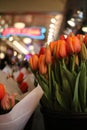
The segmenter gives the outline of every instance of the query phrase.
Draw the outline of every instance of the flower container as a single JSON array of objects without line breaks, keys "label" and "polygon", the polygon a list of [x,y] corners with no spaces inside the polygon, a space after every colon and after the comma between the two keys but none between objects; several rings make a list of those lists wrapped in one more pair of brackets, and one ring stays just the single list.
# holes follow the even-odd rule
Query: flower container
[{"label": "flower container", "polygon": [[69,129],[67,130],[71,129],[73,130],[76,129],[83,129],[87,128],[87,113],[72,113],[58,112],[54,112],[47,109],[48,108],[41,107],[41,112],[43,116],[43,118],[45,130],[48,130],[53,129],[51,130],[56,129]]}]

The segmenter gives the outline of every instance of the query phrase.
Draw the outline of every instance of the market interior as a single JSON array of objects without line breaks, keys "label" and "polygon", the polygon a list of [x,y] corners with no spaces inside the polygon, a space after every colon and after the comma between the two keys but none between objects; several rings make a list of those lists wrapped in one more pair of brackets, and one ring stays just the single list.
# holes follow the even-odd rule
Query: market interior
[{"label": "market interior", "polygon": [[[58,39],[61,34],[67,35],[71,32],[75,33],[75,34],[79,33],[86,34],[87,32],[86,23],[87,25],[87,11],[86,7],[87,3],[87,0],[76,0],[78,1],[72,0],[57,0],[45,1],[41,3],[40,2],[39,0],[35,3],[34,1],[31,2],[27,0],[26,1],[22,1],[20,8],[16,5],[20,4],[20,0],[16,1],[12,3],[11,0],[8,0],[4,2],[1,0],[0,3],[0,52],[0,69],[3,69],[7,63],[11,65],[18,64],[16,65],[21,64],[26,61],[28,61],[29,57],[33,54],[38,52],[42,46],[44,46],[50,42],[51,41]],[[46,5],[50,3],[50,7]],[[7,4],[8,2],[8,6],[6,6]],[[37,6],[35,6],[36,3]]]}]

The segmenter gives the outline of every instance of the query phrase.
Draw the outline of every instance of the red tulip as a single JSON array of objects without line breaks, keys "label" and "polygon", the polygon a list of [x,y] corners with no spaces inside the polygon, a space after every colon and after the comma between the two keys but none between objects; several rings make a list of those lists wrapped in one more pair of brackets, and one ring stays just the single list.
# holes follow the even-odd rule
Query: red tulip
[{"label": "red tulip", "polygon": [[0,85],[0,100],[4,97],[5,93],[5,88],[3,84],[1,82]]},{"label": "red tulip", "polygon": [[17,78],[17,82],[20,83],[23,81],[24,74],[21,72],[20,72]]},{"label": "red tulip", "polygon": [[45,47],[41,47],[40,52],[39,50],[39,55],[44,54],[46,49]]},{"label": "red tulip", "polygon": [[66,39],[64,35],[61,35],[60,38],[60,40],[65,40]]},{"label": "red tulip", "polygon": [[20,85],[19,87],[23,93],[27,92],[28,90],[28,85],[24,80]]},{"label": "red tulip", "polygon": [[59,58],[63,58],[67,56],[66,43],[66,41],[64,40],[58,40],[58,42],[56,46],[56,56]]},{"label": "red tulip", "polygon": [[67,44],[67,50],[69,54],[76,53],[80,52],[81,48],[81,42],[78,38],[77,36],[68,36],[66,40]]}]

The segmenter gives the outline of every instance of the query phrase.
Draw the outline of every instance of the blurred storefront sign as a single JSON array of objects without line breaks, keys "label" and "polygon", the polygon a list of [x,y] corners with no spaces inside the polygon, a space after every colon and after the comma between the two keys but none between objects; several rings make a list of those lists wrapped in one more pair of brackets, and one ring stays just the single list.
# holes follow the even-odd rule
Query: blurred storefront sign
[{"label": "blurred storefront sign", "polygon": [[33,39],[40,39],[40,40],[45,38],[45,35],[44,35],[46,31],[46,28],[44,27],[32,27],[28,28],[5,28],[0,36],[0,38],[4,38],[3,37],[7,38],[11,36],[12,35],[23,37],[25,37],[23,36],[29,37]]}]

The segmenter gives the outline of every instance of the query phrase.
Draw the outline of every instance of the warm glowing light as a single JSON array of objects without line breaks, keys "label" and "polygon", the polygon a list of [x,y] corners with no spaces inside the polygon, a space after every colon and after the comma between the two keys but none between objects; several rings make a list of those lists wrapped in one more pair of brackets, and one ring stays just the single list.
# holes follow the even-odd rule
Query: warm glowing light
[{"label": "warm glowing light", "polygon": [[2,51],[0,54],[0,59],[4,59],[5,55]]},{"label": "warm glowing light", "polygon": [[75,27],[76,23],[75,24],[75,20],[76,19],[72,18],[66,22],[72,27]]},{"label": "warm glowing light", "polygon": [[21,22],[18,22],[14,24],[14,27],[17,28],[24,28],[25,27],[25,23]]},{"label": "warm glowing light", "polygon": [[17,53],[18,52],[14,51],[14,56],[17,56]]},{"label": "warm glowing light", "polygon": [[85,32],[87,32],[87,27],[82,27],[82,31]]},{"label": "warm glowing light", "polygon": [[24,54],[28,54],[28,50],[23,47],[19,42],[15,41],[13,41],[13,45]]},{"label": "warm glowing light", "polygon": [[50,22],[55,24],[56,23],[56,19],[54,18],[53,18],[50,20],[52,21]]},{"label": "warm glowing light", "polygon": [[23,41],[25,44],[30,44],[32,41],[32,39],[30,38],[24,38]]}]

